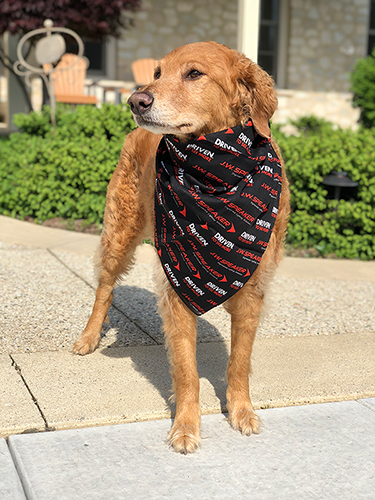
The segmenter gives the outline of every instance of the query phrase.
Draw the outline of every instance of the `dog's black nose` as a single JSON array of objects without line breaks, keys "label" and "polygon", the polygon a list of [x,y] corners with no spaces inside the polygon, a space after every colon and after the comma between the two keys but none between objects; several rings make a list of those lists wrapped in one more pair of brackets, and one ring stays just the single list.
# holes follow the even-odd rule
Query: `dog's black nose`
[{"label": "dog's black nose", "polygon": [[134,92],[129,98],[127,102],[130,106],[133,113],[137,115],[142,115],[151,107],[154,100],[153,96],[149,93],[145,92]]}]

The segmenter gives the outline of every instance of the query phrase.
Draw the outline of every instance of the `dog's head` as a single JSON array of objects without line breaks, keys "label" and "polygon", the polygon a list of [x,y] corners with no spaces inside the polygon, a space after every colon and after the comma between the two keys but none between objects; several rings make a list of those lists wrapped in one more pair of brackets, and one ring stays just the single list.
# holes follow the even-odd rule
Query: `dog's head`
[{"label": "dog's head", "polygon": [[139,126],[156,134],[173,134],[182,140],[219,131],[243,123],[251,119],[258,133],[265,137],[270,137],[269,121],[277,107],[277,100],[271,77],[256,64],[236,51],[215,42],[201,42],[183,46],[171,52],[162,59],[154,74],[154,81],[135,92],[128,100],[136,122]]}]

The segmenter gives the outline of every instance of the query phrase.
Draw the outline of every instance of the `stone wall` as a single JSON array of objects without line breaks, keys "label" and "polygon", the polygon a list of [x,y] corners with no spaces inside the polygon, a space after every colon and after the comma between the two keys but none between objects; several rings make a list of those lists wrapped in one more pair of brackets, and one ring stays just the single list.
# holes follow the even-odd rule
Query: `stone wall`
[{"label": "stone wall", "polygon": [[124,38],[117,41],[117,78],[121,80],[132,80],[131,64],[135,59],[150,58],[159,59],[172,50],[184,44],[202,41],[213,40],[226,45],[233,49],[237,49],[237,0],[142,0],[142,10],[133,15],[135,27],[124,32]]},{"label": "stone wall", "polygon": [[[366,55],[369,18],[369,0],[279,0],[289,3],[289,28],[286,33],[287,63],[286,89],[278,89],[279,107],[274,117],[274,123],[286,123],[288,119],[313,114],[330,120],[342,127],[356,127],[360,110],[351,106],[349,75],[356,60]],[[116,79],[126,81],[132,81],[131,63],[137,59],[148,57],[159,59],[175,48],[187,43],[209,40],[214,40],[235,49],[237,48],[237,32],[238,0],[142,0],[142,9],[133,15],[134,27],[125,31],[123,37],[116,42]]]},{"label": "stone wall", "polygon": [[[359,108],[353,108],[352,103],[352,94],[339,92],[318,92],[280,89],[277,91],[278,101],[278,108],[272,120],[274,123],[285,124],[291,119],[295,119],[304,116],[313,115],[327,120],[342,128],[349,128],[354,129],[358,128]],[[288,126],[283,130],[292,132],[294,128]]]},{"label": "stone wall", "polygon": [[368,24],[369,14],[369,0],[290,0],[290,19],[288,57],[287,88],[312,91],[323,91],[348,92],[350,88],[349,75],[357,59],[365,56],[367,51]]}]

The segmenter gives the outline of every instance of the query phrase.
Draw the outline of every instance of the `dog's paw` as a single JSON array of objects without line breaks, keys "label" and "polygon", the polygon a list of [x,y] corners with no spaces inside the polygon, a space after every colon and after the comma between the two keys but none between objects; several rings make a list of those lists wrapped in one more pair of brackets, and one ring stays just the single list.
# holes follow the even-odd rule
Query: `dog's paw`
[{"label": "dog's paw", "polygon": [[75,354],[81,355],[85,355],[91,353],[95,350],[99,343],[99,339],[82,336],[76,341],[74,345],[73,350]]},{"label": "dog's paw", "polygon": [[185,454],[194,452],[200,445],[200,432],[199,425],[185,424],[175,422],[168,436],[168,444],[173,447],[175,451],[180,453]]},{"label": "dog's paw", "polygon": [[244,435],[250,435],[253,433],[258,434],[260,431],[260,420],[257,414],[253,410],[252,408],[240,408],[242,409],[237,409],[230,412],[229,413],[228,421],[234,430],[238,430]]}]

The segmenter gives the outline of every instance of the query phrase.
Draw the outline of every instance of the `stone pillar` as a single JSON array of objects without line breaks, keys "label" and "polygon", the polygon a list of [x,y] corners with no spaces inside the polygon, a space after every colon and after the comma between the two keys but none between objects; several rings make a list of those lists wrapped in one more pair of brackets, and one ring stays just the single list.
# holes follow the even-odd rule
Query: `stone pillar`
[{"label": "stone pillar", "polygon": [[238,0],[238,51],[243,53],[254,62],[257,62],[258,52],[259,25],[260,19],[260,0]]}]

